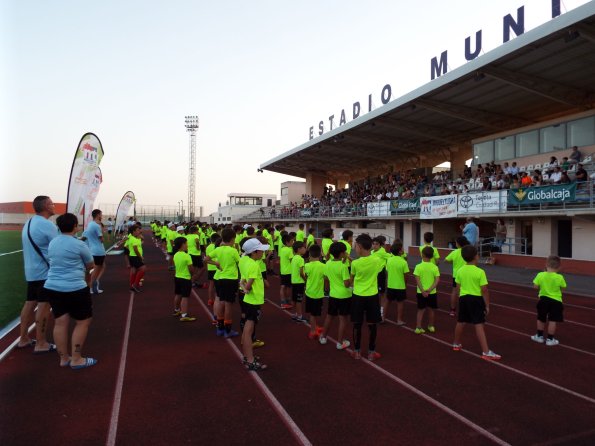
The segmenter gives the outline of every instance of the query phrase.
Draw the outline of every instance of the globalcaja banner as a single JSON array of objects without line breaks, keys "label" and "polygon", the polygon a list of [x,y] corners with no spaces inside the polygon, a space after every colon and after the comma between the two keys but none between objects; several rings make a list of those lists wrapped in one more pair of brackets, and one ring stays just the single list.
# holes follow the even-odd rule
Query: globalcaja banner
[{"label": "globalcaja banner", "polygon": [[88,192],[85,198],[84,213],[84,229],[87,229],[88,224],[92,221],[92,212],[94,208],[96,198],[98,194],[100,187],[102,183],[102,174],[101,169],[97,167],[94,175]]},{"label": "globalcaja banner", "polygon": [[552,185],[548,186],[524,188],[510,189],[508,195],[508,205],[514,205],[536,204],[545,203],[561,203],[575,200],[576,188],[576,183],[569,183],[571,184]]},{"label": "globalcaja banner", "polygon": [[424,197],[420,198],[420,219],[431,219],[452,218],[457,216],[457,195],[444,195],[446,196]]},{"label": "globalcaja banner", "polygon": [[414,199],[407,199],[397,200],[391,201],[391,214],[400,213],[418,213],[420,205],[419,204],[419,198]]},{"label": "globalcaja banner", "polygon": [[389,201],[380,201],[376,202],[367,203],[367,216],[390,216],[390,209],[391,205]]},{"label": "globalcaja banner", "polygon": [[104,154],[102,145],[98,137],[92,133],[86,133],[82,137],[75,153],[70,176],[67,195],[67,212],[72,213],[78,217],[79,223],[86,227],[87,222],[85,222],[84,209],[88,194],[93,185],[98,167]]},{"label": "globalcaja banner", "polygon": [[116,214],[115,225],[116,230],[120,230],[121,226],[125,221],[128,215],[130,210],[133,206],[135,201],[135,194],[131,191],[129,191],[124,194],[118,206]]},{"label": "globalcaja banner", "polygon": [[498,191],[461,194],[457,195],[458,201],[457,207],[459,215],[472,214],[505,212],[507,208],[507,191],[503,190]]}]

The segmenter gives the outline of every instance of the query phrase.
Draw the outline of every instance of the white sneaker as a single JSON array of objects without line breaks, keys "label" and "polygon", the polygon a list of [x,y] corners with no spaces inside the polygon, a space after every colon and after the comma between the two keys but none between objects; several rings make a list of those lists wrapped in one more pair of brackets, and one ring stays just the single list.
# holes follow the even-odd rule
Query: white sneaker
[{"label": "white sneaker", "polygon": [[544,337],[536,334],[536,335],[531,336],[531,340],[538,343],[543,344],[544,342]]},{"label": "white sneaker", "polygon": [[547,340],[545,342],[546,346],[555,346],[559,344],[559,341],[557,339],[553,338],[551,339],[545,339]]},{"label": "white sneaker", "polygon": [[336,346],[337,350],[343,350],[347,348],[351,345],[349,340],[343,340],[342,343],[337,343]]},{"label": "white sneaker", "polygon": [[319,343],[323,345],[325,345],[327,342],[327,338],[325,337],[320,336],[319,339]]},{"label": "white sneaker", "polygon": [[496,361],[501,359],[501,356],[497,354],[490,350],[490,351],[487,352],[483,352],[481,358],[487,360],[494,360]]}]

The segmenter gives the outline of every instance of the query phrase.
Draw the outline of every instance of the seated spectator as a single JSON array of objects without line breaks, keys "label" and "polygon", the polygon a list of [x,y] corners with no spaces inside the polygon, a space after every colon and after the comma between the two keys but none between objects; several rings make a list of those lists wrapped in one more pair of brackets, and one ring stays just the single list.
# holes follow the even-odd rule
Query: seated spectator
[{"label": "seated spectator", "polygon": [[530,176],[529,176],[527,172],[522,172],[521,177],[521,185],[525,187],[527,187],[531,186],[532,182],[532,180]]},{"label": "seated spectator", "polygon": [[555,166],[555,167],[549,178],[550,182],[554,184],[558,184],[561,182],[562,176],[562,172],[560,166]]},{"label": "seated spectator", "polygon": [[568,160],[570,164],[577,164],[581,162],[582,156],[581,152],[579,151],[577,146],[573,146],[571,154],[569,156],[569,160]]},{"label": "seated spectator", "polygon": [[532,178],[532,185],[537,187],[542,185],[543,183],[543,178],[542,174],[540,170],[534,170]]},{"label": "seated spectator", "polygon": [[555,156],[551,156],[550,158],[548,170],[548,173],[550,173],[554,172],[555,167],[559,166],[559,164],[557,159]]},{"label": "seated spectator", "polygon": [[510,167],[508,172],[507,173],[511,175],[518,175],[519,171],[518,167],[516,162],[512,162],[512,164]]},{"label": "seated spectator", "polygon": [[575,180],[577,182],[583,182],[588,181],[588,177],[587,173],[582,164],[579,163],[576,171]]},{"label": "seated spectator", "polygon": [[563,157],[563,158],[561,166],[562,171],[566,172],[569,169],[570,165],[568,158],[569,157]]},{"label": "seated spectator", "polygon": [[561,175],[560,185],[561,184],[567,184],[571,183],[571,181],[568,175],[564,170]]}]

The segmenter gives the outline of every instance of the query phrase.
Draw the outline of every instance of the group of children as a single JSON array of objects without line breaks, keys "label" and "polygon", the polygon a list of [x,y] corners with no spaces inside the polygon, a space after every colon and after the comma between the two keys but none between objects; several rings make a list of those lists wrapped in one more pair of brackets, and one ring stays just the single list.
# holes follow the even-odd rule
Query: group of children
[{"label": "group of children", "polygon": [[[361,358],[362,327],[365,321],[369,329],[368,360],[374,361],[382,357],[376,350],[377,326],[387,316],[391,302],[397,302],[397,325],[404,325],[403,312],[409,269],[401,240],[394,241],[388,252],[385,248],[386,238],[360,234],[355,239],[352,230],[343,231],[341,241],[334,241],[332,229],[323,230],[321,244],[317,245],[311,229],[307,239],[301,223],[298,232],[286,232],[283,227],[218,227],[190,225],[177,227],[167,223],[152,222],[151,226],[157,243],[162,245],[175,271],[174,314],[181,321],[195,321],[188,311],[188,301],[193,285],[198,287],[205,263],[208,271],[208,302],[212,307],[217,336],[232,338],[240,334],[233,329],[233,305],[238,299],[241,309],[240,329],[245,366],[250,370],[262,370],[266,368],[252,350],[265,344],[255,336],[256,326],[261,315],[274,253],[279,257],[281,308],[292,312],[292,320],[309,324],[308,338],[326,345],[333,322],[338,316],[337,350],[344,350],[352,345],[346,333],[348,321],[352,323],[353,358]],[[457,317],[452,350],[462,350],[461,337],[466,324],[473,324],[482,350],[482,359],[498,361],[502,357],[490,350],[484,327],[490,307],[490,300],[485,271],[477,266],[477,249],[462,236],[456,239],[457,247],[444,259],[453,265],[453,290],[450,303],[450,314]],[[424,245],[420,247],[421,261],[414,269],[417,304],[415,334],[436,333],[435,311],[438,307],[437,290],[440,279],[438,250],[432,246],[433,233],[424,233]],[[563,276],[559,274],[560,258],[551,255],[547,262],[547,271],[537,274],[534,284],[539,290],[537,333],[530,339],[549,346],[558,345],[558,340],[554,338],[556,323],[563,320],[562,291],[566,286]],[[129,245],[142,262],[142,250],[134,240]],[[325,318],[321,320],[325,298],[328,302]],[[427,309],[427,326],[422,324]],[[136,259],[134,267],[138,272],[139,265]],[[130,236],[137,238],[136,228]],[[357,255],[351,256],[352,245]],[[547,338],[544,332],[548,322]]]}]

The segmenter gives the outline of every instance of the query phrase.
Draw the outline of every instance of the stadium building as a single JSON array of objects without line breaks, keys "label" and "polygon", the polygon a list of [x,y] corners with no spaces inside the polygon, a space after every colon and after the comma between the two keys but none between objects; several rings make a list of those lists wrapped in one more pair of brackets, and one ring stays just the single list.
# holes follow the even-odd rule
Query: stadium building
[{"label": "stadium building", "polygon": [[[563,14],[555,13],[553,5],[551,20],[526,33],[513,22],[504,25],[504,35],[512,29],[517,35],[514,39],[450,72],[433,61],[432,70],[437,77],[427,84],[368,113],[334,128],[309,141],[262,164],[261,169],[304,178],[306,199],[300,204],[275,210],[275,215],[254,213],[244,217],[244,221],[278,221],[292,227],[303,221],[319,229],[333,226],[337,238],[344,227],[356,232],[383,233],[391,239],[401,238],[406,246],[419,246],[423,232],[430,230],[436,234],[435,245],[446,248],[460,232],[460,226],[470,215],[479,222],[480,235],[487,244],[493,242],[496,219],[503,219],[507,230],[502,252],[494,255],[500,264],[542,268],[544,257],[553,253],[569,259],[565,264],[574,271],[593,272],[595,268],[595,218],[593,182],[595,141],[595,1]],[[445,175],[432,174],[432,167],[450,161],[451,171]],[[468,159],[473,159],[471,168],[465,167]]]}]

